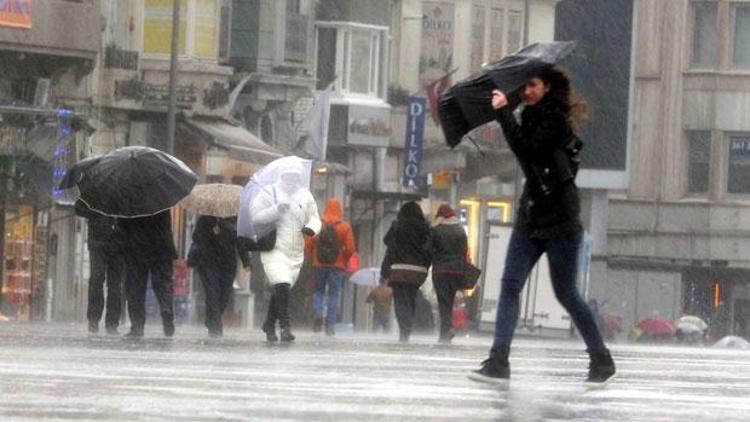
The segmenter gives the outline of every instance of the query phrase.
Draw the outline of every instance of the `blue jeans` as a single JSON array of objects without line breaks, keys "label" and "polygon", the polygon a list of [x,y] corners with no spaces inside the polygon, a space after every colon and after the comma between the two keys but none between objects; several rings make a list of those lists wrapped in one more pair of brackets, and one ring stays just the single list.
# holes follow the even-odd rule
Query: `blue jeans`
[{"label": "blue jeans", "polygon": [[549,239],[530,238],[530,231],[524,228],[514,228],[509,242],[496,318],[493,348],[509,347],[519,318],[519,306],[520,294],[531,270],[543,253],[547,253],[550,269],[551,280],[556,298],[570,315],[586,344],[588,352],[594,353],[606,350],[592,312],[579,293],[576,284],[578,261],[578,253],[582,240],[582,232],[576,232],[559,238]]},{"label": "blue jeans", "polygon": [[316,270],[316,280],[314,296],[314,309],[317,317],[323,318],[324,312],[324,299],[326,291],[326,286],[328,286],[328,304],[326,318],[326,325],[334,325],[337,321],[337,310],[339,299],[339,295],[345,276],[345,272],[337,268],[325,267],[321,267]]}]

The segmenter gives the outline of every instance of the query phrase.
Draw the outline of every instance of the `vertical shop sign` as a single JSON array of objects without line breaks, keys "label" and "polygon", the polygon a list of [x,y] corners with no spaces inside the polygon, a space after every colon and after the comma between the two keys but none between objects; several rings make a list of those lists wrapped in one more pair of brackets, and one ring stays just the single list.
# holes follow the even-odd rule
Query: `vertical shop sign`
[{"label": "vertical shop sign", "polygon": [[408,100],[406,134],[404,157],[403,185],[407,187],[414,187],[418,186],[421,166],[423,141],[423,135],[425,122],[426,106],[426,97],[409,96]]},{"label": "vertical shop sign", "polygon": [[420,86],[425,86],[442,77],[453,68],[453,52],[455,23],[454,10],[454,5],[450,3],[436,2],[423,2],[423,11],[421,45],[419,69]]}]

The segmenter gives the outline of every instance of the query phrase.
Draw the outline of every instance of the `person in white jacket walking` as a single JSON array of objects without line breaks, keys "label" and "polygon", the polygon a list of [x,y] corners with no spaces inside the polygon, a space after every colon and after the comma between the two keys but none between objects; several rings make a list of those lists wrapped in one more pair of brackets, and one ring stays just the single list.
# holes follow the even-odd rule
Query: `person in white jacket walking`
[{"label": "person in white jacket walking", "polygon": [[266,320],[262,327],[270,343],[279,340],[276,334],[276,322],[278,321],[280,329],[280,338],[281,342],[291,342],[295,339],[290,330],[289,301],[290,291],[298,276],[304,260],[304,235],[312,236],[320,230],[321,224],[317,205],[311,193],[302,183],[303,166],[292,165],[279,171],[280,176],[276,182],[263,188],[252,202],[249,211],[252,222],[256,224],[266,224],[275,223],[276,231],[276,243],[271,251],[261,253],[261,261],[268,280],[273,290]]}]

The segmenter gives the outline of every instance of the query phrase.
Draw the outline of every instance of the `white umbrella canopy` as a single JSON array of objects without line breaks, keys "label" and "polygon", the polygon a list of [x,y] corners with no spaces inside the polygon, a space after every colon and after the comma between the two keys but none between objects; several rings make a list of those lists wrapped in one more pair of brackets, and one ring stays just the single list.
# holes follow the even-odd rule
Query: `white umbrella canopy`
[{"label": "white umbrella canopy", "polygon": [[299,182],[302,188],[310,189],[312,173],[312,161],[295,156],[287,156],[273,161],[255,172],[243,190],[240,198],[237,227],[239,236],[256,240],[271,232],[274,228],[275,224],[257,224],[251,221],[250,209],[256,197],[261,191],[265,191],[271,196],[270,187],[279,181],[281,177],[285,172],[293,170],[301,176]]},{"label": "white umbrella canopy", "polygon": [[191,192],[181,203],[182,207],[195,214],[224,218],[236,216],[238,211],[240,198],[243,188],[243,186],[217,183],[212,184],[203,184],[195,186]]},{"label": "white umbrella canopy", "polygon": [[379,285],[380,275],[380,268],[376,267],[367,267],[359,270],[352,274],[349,279],[352,283],[364,286],[376,287]]}]

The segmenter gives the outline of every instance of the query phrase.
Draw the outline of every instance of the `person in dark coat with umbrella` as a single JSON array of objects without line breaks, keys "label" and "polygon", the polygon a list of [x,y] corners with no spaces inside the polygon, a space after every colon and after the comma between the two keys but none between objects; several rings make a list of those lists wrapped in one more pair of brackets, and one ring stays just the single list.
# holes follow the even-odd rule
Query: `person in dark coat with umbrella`
[{"label": "person in dark coat with umbrella", "polygon": [[105,304],[104,286],[106,281],[106,306],[105,327],[107,335],[117,335],[121,316],[122,296],[122,281],[124,269],[124,262],[122,254],[123,242],[122,234],[117,219],[100,214],[89,209],[81,200],[75,202],[74,208],[76,215],[87,219],[88,227],[88,233],[87,242],[89,251],[90,275],[88,293],[88,305],[87,309],[88,331],[93,334],[99,331],[99,322],[104,312]]},{"label": "person in dark coat with umbrella", "polygon": [[389,280],[389,285],[393,290],[395,310],[400,332],[400,342],[408,342],[412,331],[415,313],[417,292],[426,279],[432,258],[431,236],[430,227],[424,216],[420,207],[416,202],[410,201],[403,205],[400,210],[397,219],[392,225],[384,238],[384,242],[387,248],[384,260],[381,266],[381,277]]},{"label": "person in dark coat with umbrella", "polygon": [[452,316],[455,295],[463,286],[468,246],[466,233],[459,223],[456,213],[448,204],[444,204],[439,207],[437,214],[437,223],[432,229],[433,260],[432,265],[433,285],[437,296],[440,316],[440,330],[439,343],[450,343],[453,337]]},{"label": "person in dark coat with umbrella", "polygon": [[243,246],[243,242],[238,239],[236,231],[236,218],[223,218],[203,215],[198,218],[192,237],[193,242],[189,259],[189,264],[197,269],[199,275],[205,291],[206,311],[206,326],[211,337],[220,337],[224,334],[221,317],[228,304],[231,297],[233,283],[237,267],[237,256],[238,254],[246,271],[250,271],[250,260],[248,252]]},{"label": "person in dark coat with umbrella", "polygon": [[166,210],[152,216],[125,219],[121,219],[121,225],[126,241],[125,257],[126,267],[126,291],[128,303],[128,311],[131,322],[130,332],[125,336],[129,338],[139,338],[143,337],[146,316],[145,303],[147,284],[150,276],[153,290],[159,304],[165,337],[172,337],[175,331],[174,322],[174,306],[173,302],[174,290],[172,281],[173,261],[177,256],[173,238],[171,216],[170,211]]},{"label": "person in dark coat with umbrella", "polygon": [[510,378],[509,356],[511,343],[519,315],[519,297],[529,273],[542,254],[546,253],[549,261],[551,278],[556,297],[571,317],[586,344],[590,359],[588,383],[603,385],[615,375],[615,365],[598,329],[593,314],[576,289],[578,251],[582,243],[583,231],[580,216],[580,201],[575,179],[578,168],[578,154],[582,145],[575,133],[585,111],[585,105],[573,99],[570,81],[565,73],[558,68],[550,67],[540,72],[526,82],[522,92],[523,100],[519,123],[504,93],[497,89],[492,92],[492,103],[508,143],[518,161],[526,179],[506,257],[495,328],[495,337],[488,359],[483,362],[481,368],[469,373],[469,377],[478,381],[506,384]]}]

